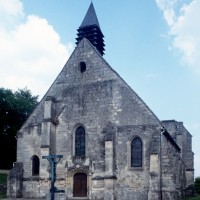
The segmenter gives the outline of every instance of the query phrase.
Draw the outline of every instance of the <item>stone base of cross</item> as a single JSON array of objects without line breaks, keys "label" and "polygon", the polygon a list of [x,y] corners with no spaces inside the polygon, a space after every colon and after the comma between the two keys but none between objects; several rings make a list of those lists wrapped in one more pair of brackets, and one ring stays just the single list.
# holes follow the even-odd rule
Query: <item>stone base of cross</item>
[{"label": "stone base of cross", "polygon": [[42,159],[47,159],[49,162],[49,164],[51,168],[51,186],[50,190],[51,196],[51,200],[54,200],[55,193],[58,192],[64,192],[64,190],[58,190],[54,185],[54,184],[56,180],[56,167],[59,162],[62,157],[63,159],[63,155],[54,155],[52,154],[48,156],[42,156]]}]

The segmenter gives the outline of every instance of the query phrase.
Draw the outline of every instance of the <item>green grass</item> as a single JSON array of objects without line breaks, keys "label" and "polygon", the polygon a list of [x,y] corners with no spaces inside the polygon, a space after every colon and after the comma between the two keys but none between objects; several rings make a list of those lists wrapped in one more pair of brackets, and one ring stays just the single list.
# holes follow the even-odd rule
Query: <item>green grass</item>
[{"label": "green grass", "polygon": [[[7,185],[7,174],[4,174],[0,173],[0,184]],[[0,193],[0,199],[6,198],[6,192],[4,193]]]},{"label": "green grass", "polygon": [[197,196],[184,199],[185,200],[200,200],[200,195],[197,195]]},{"label": "green grass", "polygon": [[6,198],[6,196],[7,198],[6,193],[0,193],[0,199]]}]

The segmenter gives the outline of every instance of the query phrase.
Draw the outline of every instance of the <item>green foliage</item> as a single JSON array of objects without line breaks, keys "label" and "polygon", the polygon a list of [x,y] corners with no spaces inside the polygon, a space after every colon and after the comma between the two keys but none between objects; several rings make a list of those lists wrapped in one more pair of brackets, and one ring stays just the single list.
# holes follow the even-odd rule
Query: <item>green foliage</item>
[{"label": "green foliage", "polygon": [[195,180],[194,184],[195,190],[197,194],[200,194],[200,177],[196,177]]},{"label": "green foliage", "polygon": [[189,197],[183,200],[200,200],[200,196],[198,195],[194,197]]},{"label": "green foliage", "polygon": [[[7,174],[0,173],[0,185],[6,186],[7,184]],[[0,192],[0,199],[6,198],[6,192]]]},{"label": "green foliage", "polygon": [[37,103],[38,96],[32,96],[31,92],[25,88],[26,89],[20,89],[17,91],[13,93],[12,91],[8,89],[0,88],[0,134],[12,136],[16,136],[16,133],[30,114],[36,106],[38,102]]},{"label": "green foliage", "polygon": [[2,199],[6,198],[6,193],[0,193],[0,199]]},{"label": "green foliage", "polygon": [[38,103],[38,96],[32,96],[31,91],[25,88],[23,89],[19,89],[18,91],[14,92],[12,90],[8,89],[0,88],[0,154],[1,160],[5,161],[4,162],[0,161],[0,168],[4,169],[8,169],[12,168],[12,163],[15,162],[16,152],[16,136],[17,132],[34,109]]},{"label": "green foliage", "polygon": [[7,182],[7,174],[4,174],[0,173],[0,184],[6,184]]}]

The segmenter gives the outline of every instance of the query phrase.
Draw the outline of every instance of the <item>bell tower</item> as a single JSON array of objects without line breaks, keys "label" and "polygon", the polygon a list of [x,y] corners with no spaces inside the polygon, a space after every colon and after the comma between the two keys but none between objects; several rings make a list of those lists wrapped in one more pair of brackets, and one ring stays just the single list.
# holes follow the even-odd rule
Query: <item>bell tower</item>
[{"label": "bell tower", "polygon": [[99,52],[103,57],[104,53],[104,45],[105,47],[104,40],[104,36],[101,31],[100,27],[95,10],[92,1],[90,5],[90,6],[81,25],[80,26],[77,31],[78,31],[76,40],[77,40],[76,44],[78,44],[84,37],[88,39],[92,44]]}]

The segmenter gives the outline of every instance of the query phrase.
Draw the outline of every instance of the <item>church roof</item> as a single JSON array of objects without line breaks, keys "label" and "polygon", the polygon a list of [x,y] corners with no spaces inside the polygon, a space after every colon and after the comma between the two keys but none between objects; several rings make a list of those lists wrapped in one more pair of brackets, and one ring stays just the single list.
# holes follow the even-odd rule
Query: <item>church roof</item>
[{"label": "church roof", "polygon": [[80,27],[83,27],[93,25],[97,25],[100,29],[100,27],[97,17],[94,7],[92,1],[91,3],[88,10],[82,23]]},{"label": "church roof", "polygon": [[101,31],[97,17],[93,4],[94,3],[91,3],[83,21],[81,25],[77,31],[78,31],[76,40],[77,40],[76,44],[78,44],[83,38],[87,38],[91,43],[99,52],[103,57],[104,52],[105,48],[104,50],[105,43],[104,45],[104,36]]},{"label": "church roof", "polygon": [[178,152],[181,152],[181,150],[177,143],[176,143],[172,137],[164,127],[162,127],[161,130],[162,133],[172,145],[176,148]]}]

